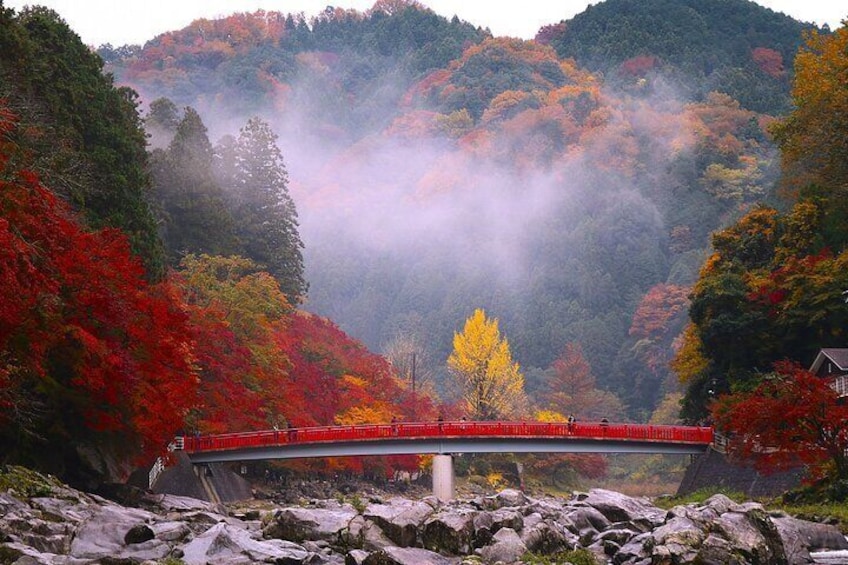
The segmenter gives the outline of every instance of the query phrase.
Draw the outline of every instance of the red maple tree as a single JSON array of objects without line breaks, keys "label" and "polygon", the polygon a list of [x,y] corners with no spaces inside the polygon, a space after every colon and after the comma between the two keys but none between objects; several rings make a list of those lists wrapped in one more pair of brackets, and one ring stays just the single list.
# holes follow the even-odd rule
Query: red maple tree
[{"label": "red maple tree", "polygon": [[[37,175],[25,170],[9,170],[11,161],[0,157],[0,282],[3,286],[0,313],[0,450],[9,453],[22,448],[21,442],[50,443],[52,455],[72,452],[75,444],[110,445],[124,455],[145,458],[163,450],[195,400],[196,378],[192,368],[186,316],[176,290],[166,283],[151,285],[145,279],[141,262],[132,255],[126,237],[117,230],[86,231],[68,206],[40,183]],[[12,119],[6,119],[3,128],[7,134],[15,127]]]},{"label": "red maple tree", "polygon": [[840,400],[839,396],[826,379],[820,378],[794,363],[784,361],[776,364],[774,373],[767,376],[751,391],[722,396],[713,405],[712,412],[717,428],[730,435],[729,455],[753,462],[756,468],[764,472],[778,471],[805,465],[810,469],[809,478],[815,480],[823,478],[848,479],[848,460],[845,453],[848,448],[848,406]]}]

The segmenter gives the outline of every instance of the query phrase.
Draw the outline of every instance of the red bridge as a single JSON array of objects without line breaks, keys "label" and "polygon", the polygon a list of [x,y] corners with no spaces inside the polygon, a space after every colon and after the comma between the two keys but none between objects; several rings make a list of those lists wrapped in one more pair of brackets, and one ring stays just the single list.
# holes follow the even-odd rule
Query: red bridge
[{"label": "red bridge", "polygon": [[184,437],[183,448],[194,463],[311,457],[406,454],[435,454],[501,452],[525,453],[536,452],[653,453],[702,453],[713,443],[713,429],[709,427],[665,426],[612,423],[551,423],[535,422],[448,421],[299,428],[189,437]]},{"label": "red bridge", "polygon": [[454,494],[454,474],[451,454],[493,452],[532,453],[546,452],[649,453],[692,454],[705,452],[713,441],[713,429],[708,427],[662,426],[598,422],[552,423],[535,422],[447,421],[300,428],[178,438],[177,449],[184,449],[192,463],[201,464],[219,462],[294,458],[410,454],[435,454],[432,467],[434,495],[441,499],[452,499]]}]

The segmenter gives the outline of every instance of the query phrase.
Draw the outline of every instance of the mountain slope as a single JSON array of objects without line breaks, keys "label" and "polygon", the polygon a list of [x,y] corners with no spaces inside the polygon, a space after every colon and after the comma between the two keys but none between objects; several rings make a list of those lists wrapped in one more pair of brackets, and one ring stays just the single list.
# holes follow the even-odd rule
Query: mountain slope
[{"label": "mountain slope", "polygon": [[780,114],[790,109],[789,84],[792,60],[802,40],[802,32],[815,27],[764,8],[749,0],[606,0],[588,8],[572,19],[547,29],[541,36],[563,57],[572,57],[580,64],[596,72],[602,72],[614,81],[625,83],[649,75],[661,74],[688,97],[701,100],[708,92],[715,90],[729,94],[747,108],[763,113]]}]

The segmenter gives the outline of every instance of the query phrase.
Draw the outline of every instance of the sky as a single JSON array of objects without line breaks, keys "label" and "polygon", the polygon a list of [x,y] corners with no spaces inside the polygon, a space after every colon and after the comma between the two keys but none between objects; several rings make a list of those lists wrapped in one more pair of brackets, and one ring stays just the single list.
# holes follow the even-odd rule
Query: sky
[{"label": "sky", "polygon": [[[164,32],[183,28],[198,18],[214,18],[238,12],[252,12],[258,9],[288,13],[303,13],[308,17],[315,15],[329,5],[365,11],[374,5],[375,0],[151,0],[135,1],[113,0],[0,0],[8,8],[19,9],[26,5],[35,4],[49,7],[57,11],[86,44],[96,47],[106,43],[116,46],[128,44],[141,44]],[[507,36],[531,39],[541,26],[569,19],[597,1],[575,0],[419,0],[440,15],[450,18],[454,15],[477,26],[488,28],[496,36]],[[848,5],[838,0],[757,0],[759,4],[802,21],[815,23],[820,26],[826,23],[833,29],[841,25],[841,20],[848,18]]]}]

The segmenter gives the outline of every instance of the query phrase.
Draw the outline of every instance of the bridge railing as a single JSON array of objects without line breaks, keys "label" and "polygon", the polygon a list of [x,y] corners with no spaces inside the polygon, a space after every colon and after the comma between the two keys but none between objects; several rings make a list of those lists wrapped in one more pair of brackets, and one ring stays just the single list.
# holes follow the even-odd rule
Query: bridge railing
[{"label": "bridge railing", "polygon": [[184,449],[189,452],[268,447],[295,444],[401,439],[528,437],[527,438],[618,440],[686,443],[707,445],[713,442],[713,429],[709,427],[665,426],[595,422],[556,423],[534,422],[447,421],[443,422],[412,422],[383,424],[294,428],[201,436],[188,436],[184,438]]}]

